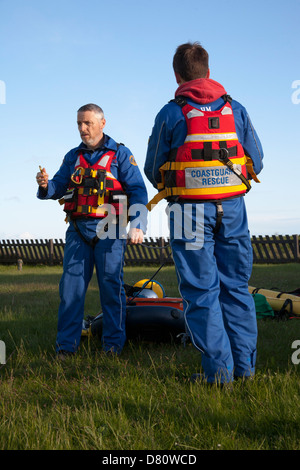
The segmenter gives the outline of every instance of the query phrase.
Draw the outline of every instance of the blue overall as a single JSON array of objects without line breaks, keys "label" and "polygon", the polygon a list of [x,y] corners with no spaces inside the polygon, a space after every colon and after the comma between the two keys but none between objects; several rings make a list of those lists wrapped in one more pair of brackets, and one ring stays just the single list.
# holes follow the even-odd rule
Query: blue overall
[{"label": "blue overall", "polygon": [[[126,339],[125,323],[126,317],[126,300],[123,282],[123,275],[124,255],[126,247],[126,238],[119,236],[118,229],[114,238],[104,237],[98,240],[94,247],[85,242],[77,232],[72,219],[66,233],[63,267],[63,274],[59,285],[60,303],[58,314],[58,326],[56,346],[57,351],[62,350],[74,352],[78,349],[81,337],[85,298],[87,289],[95,267],[99,288],[101,305],[103,313],[103,328],[102,345],[104,351],[121,352]],[[147,191],[141,174],[135,162],[129,149],[122,145],[118,147],[115,141],[106,135],[104,145],[95,151],[88,150],[82,142],[79,147],[70,151],[65,157],[59,170],[49,182],[47,192],[39,188],[37,196],[41,199],[58,199],[64,196],[69,184],[79,152],[83,152],[84,158],[91,164],[96,163],[104,153],[111,149],[116,151],[110,170],[113,175],[122,185],[129,199],[129,205],[138,204],[147,205]],[[82,217],[76,219],[77,226],[82,236],[89,242],[95,238],[99,219],[90,217]],[[146,221],[141,217],[138,224],[136,220],[130,220],[139,228],[146,232]]]},{"label": "blue overall", "polygon": [[[184,302],[184,312],[187,330],[195,347],[201,352],[201,363],[207,382],[231,382],[234,376],[251,376],[255,370],[257,330],[255,304],[248,290],[248,283],[252,268],[252,249],[248,226],[244,196],[221,201],[224,212],[219,230],[215,233],[217,221],[217,207],[214,202],[194,203],[185,203],[179,200],[169,204],[170,239],[180,292]],[[159,169],[167,160],[170,150],[183,145],[187,132],[186,122],[180,107],[174,102],[170,102],[161,109],[156,118],[149,142],[144,170],[147,177],[155,188],[161,180]],[[244,107],[233,99],[232,106],[238,138],[248,156],[252,158],[254,170],[257,174],[261,171],[263,154],[260,142]],[[219,109],[225,104],[222,97],[223,90],[215,101],[201,103],[201,99],[196,100],[188,96],[187,101],[197,108],[207,111]],[[186,236],[183,214],[186,214],[187,206],[192,207],[191,213],[193,230]],[[178,210],[182,215],[181,232],[178,234],[178,222],[174,221],[178,215]],[[190,236],[192,232],[196,235],[194,248]],[[177,208],[177,215],[173,211],[175,203]]]},{"label": "blue overall", "polygon": [[[224,213],[220,229],[215,235],[214,231],[217,221],[217,214],[216,205],[212,203],[204,203],[204,225],[198,219],[194,213],[195,231],[203,231],[203,242],[199,248],[191,249],[193,244],[189,236],[175,237],[173,228],[174,214],[170,210],[170,239],[178,280],[179,290],[185,304],[185,318],[187,330],[195,347],[202,353],[202,366],[208,382],[214,382],[216,377],[221,382],[231,381],[233,376],[244,376],[253,375],[255,367],[257,331],[255,305],[253,299],[248,291],[248,282],[251,274],[252,264],[252,247],[247,228],[247,217],[243,197],[222,202]],[[179,204],[183,212],[186,205]]]},{"label": "blue overall", "polygon": [[[120,353],[126,340],[125,328],[126,300],[123,284],[123,273],[124,255],[126,247],[126,239],[111,239],[99,240],[93,248],[82,240],[71,222],[66,234],[66,244],[64,254],[64,269],[59,288],[61,302],[59,307],[58,316],[57,348],[69,351],[76,351],[80,341],[84,311],[85,295],[95,267],[99,288],[101,305],[103,313],[103,331],[102,342],[104,351],[113,350]],[[83,236],[89,240],[93,239],[95,232],[94,221],[77,221],[78,227]]]}]

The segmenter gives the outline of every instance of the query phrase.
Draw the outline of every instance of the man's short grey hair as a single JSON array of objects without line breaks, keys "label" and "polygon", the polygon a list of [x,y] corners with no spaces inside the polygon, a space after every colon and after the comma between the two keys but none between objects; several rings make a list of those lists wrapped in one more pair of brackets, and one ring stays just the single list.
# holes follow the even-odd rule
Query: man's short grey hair
[{"label": "man's short grey hair", "polygon": [[102,108],[95,104],[91,103],[89,104],[87,104],[79,108],[77,112],[83,112],[90,111],[94,112],[99,119],[104,119],[104,113],[102,109]]}]

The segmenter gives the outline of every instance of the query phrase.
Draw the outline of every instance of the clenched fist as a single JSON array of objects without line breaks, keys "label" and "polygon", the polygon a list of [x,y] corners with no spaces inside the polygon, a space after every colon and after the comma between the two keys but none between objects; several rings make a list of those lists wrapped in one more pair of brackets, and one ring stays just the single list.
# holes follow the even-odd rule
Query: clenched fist
[{"label": "clenched fist", "polygon": [[48,186],[48,180],[49,176],[46,172],[45,168],[44,168],[39,172],[38,172],[36,176],[36,180],[39,186],[44,189],[46,190]]}]

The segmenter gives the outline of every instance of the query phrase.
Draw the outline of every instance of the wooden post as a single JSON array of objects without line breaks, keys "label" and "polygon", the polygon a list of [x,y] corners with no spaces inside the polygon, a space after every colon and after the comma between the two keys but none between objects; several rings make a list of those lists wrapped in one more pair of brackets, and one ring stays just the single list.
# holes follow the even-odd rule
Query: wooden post
[{"label": "wooden post", "polygon": [[54,253],[53,243],[53,239],[49,239],[49,264],[52,265],[53,265]]},{"label": "wooden post", "polygon": [[294,235],[293,237],[294,239],[294,251],[295,261],[298,262],[300,261],[299,246],[299,237],[298,235]]},{"label": "wooden post", "polygon": [[17,261],[17,267],[19,271],[22,271],[23,261],[23,260],[19,258]]},{"label": "wooden post", "polygon": [[161,237],[159,239],[160,254],[159,252],[160,265],[161,264],[164,262],[165,256],[165,250],[163,249],[164,245],[164,239],[165,238]]}]

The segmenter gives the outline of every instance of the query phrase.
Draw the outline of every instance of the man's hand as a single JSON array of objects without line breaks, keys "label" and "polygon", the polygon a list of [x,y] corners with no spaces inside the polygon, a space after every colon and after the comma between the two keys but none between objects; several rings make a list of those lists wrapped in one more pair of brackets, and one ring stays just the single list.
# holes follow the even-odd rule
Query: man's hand
[{"label": "man's hand", "polygon": [[49,176],[46,172],[45,168],[41,169],[41,166],[40,169],[41,171],[37,173],[36,178],[36,180],[39,186],[44,189],[47,190],[48,184],[48,180]]},{"label": "man's hand", "polygon": [[143,243],[144,235],[142,230],[137,228],[132,228],[129,230],[128,237],[128,241],[133,244]]}]

